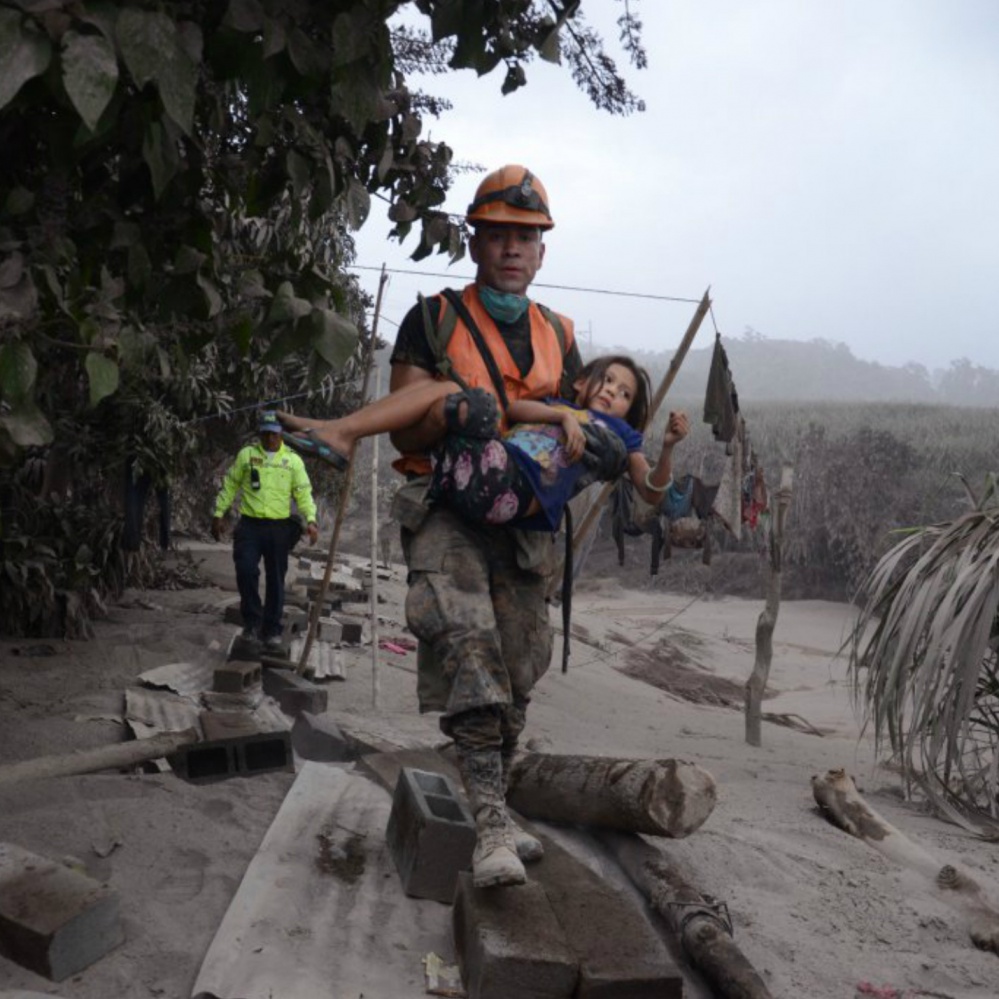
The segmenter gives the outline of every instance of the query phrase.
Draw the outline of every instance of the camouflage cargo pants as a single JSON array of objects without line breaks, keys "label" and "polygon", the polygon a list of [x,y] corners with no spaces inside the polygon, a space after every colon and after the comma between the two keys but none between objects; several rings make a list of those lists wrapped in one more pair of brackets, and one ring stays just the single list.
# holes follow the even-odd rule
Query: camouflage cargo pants
[{"label": "camouflage cargo pants", "polygon": [[[418,691],[421,711],[443,711],[441,727],[448,734],[455,734],[452,720],[458,719],[463,741],[499,749],[496,739],[500,735],[504,751],[511,752],[525,723],[525,713],[533,687],[550,665],[553,637],[545,597],[549,564],[546,558],[529,570],[522,567],[525,540],[510,529],[471,526],[445,509],[433,509],[415,531],[403,530],[403,546],[409,569],[409,590],[406,602],[407,622],[420,641]],[[544,534],[537,539],[539,545],[552,546]]]}]

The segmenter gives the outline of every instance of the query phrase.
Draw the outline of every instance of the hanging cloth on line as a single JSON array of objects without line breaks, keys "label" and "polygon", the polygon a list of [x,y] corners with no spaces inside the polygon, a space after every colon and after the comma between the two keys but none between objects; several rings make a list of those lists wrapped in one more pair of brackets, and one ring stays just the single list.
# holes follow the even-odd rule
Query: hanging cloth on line
[{"label": "hanging cloth on line", "polygon": [[739,407],[738,398],[725,350],[722,345],[720,335],[716,335],[714,350],[708,377],[704,405],[703,421],[712,424],[712,432],[717,441],[730,442],[736,434],[738,427]]}]

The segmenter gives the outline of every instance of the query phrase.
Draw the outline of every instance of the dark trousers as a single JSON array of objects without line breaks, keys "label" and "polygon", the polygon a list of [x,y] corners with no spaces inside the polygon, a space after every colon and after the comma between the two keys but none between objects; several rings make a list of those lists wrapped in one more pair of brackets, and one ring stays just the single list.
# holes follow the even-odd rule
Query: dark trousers
[{"label": "dark trousers", "polygon": [[[281,634],[284,599],[284,583],[292,537],[293,526],[291,520],[274,520],[244,517],[239,520],[234,532],[233,557],[241,603],[240,607],[244,626],[264,638]],[[264,562],[265,576],[265,599],[262,605],[259,593],[259,564],[262,557]]]},{"label": "dark trousers", "polygon": [[134,476],[132,472],[133,461],[126,462],[124,488],[124,529],[121,546],[127,551],[137,551],[141,548],[146,500],[151,489],[155,492],[158,505],[158,540],[160,548],[165,551],[169,548],[170,542],[171,514],[171,503],[169,490],[165,487],[154,487],[150,476],[146,475]]}]

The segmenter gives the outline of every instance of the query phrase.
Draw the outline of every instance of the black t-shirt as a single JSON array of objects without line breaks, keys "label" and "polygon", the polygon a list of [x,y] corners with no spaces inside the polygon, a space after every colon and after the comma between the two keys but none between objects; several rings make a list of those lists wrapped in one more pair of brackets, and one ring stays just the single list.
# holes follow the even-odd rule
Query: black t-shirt
[{"label": "black t-shirt", "polygon": [[[437,359],[426,335],[422,308],[417,304],[408,311],[399,328],[390,363],[412,365],[431,372],[437,373]],[[525,312],[519,319],[509,324],[496,321],[496,325],[505,342],[513,360],[522,376],[529,372],[534,362],[533,347],[531,342],[529,312]],[[571,387],[583,366],[575,340],[563,358],[563,375],[559,395],[570,400],[576,396]],[[440,313],[440,298],[430,298],[427,302],[432,321],[436,324]]]}]

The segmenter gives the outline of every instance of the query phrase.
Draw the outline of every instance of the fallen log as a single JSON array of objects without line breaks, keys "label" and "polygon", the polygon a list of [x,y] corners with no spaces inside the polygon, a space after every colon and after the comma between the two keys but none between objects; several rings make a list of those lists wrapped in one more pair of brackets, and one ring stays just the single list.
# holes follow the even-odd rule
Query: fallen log
[{"label": "fallen log", "polygon": [[690,963],[711,983],[713,994],[724,999],[770,999],[771,994],[763,980],[732,938],[732,928],[725,906],[693,888],[662,852],[637,836],[602,830],[594,833],[617,861],[636,887],[640,889],[677,938]]},{"label": "fallen log", "polygon": [[508,801],[512,808],[528,818],[577,824],[678,838],[682,838],[699,828],[712,812],[716,801],[715,782],[709,773],[694,764],[676,760],[625,760],[609,758],[527,753],[517,759],[511,769]]},{"label": "fallen log", "polygon": [[80,750],[65,754],[52,755],[0,766],[0,785],[30,780],[98,772],[103,770],[124,768],[169,755],[189,744],[199,741],[199,732],[193,727],[177,732],[164,732],[149,738],[119,743],[87,750]]},{"label": "fallen log", "polygon": [[861,795],[852,778],[844,769],[831,769],[822,777],[816,775],[811,778],[813,796],[825,818],[832,824],[864,842],[891,860],[930,878],[942,899],[964,914],[969,921],[969,933],[976,947],[999,954],[999,912],[993,907],[981,885],[968,873],[948,864],[944,864],[876,812]]}]

